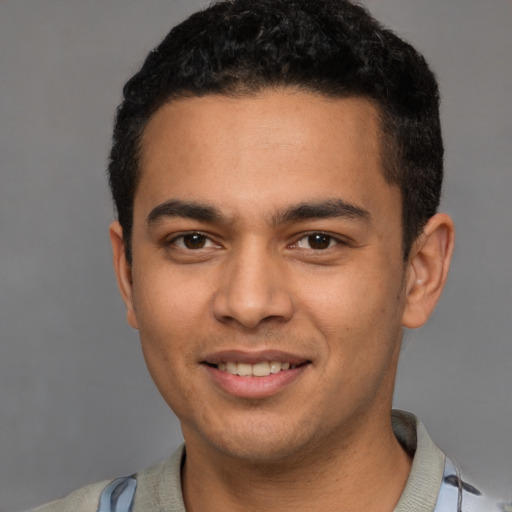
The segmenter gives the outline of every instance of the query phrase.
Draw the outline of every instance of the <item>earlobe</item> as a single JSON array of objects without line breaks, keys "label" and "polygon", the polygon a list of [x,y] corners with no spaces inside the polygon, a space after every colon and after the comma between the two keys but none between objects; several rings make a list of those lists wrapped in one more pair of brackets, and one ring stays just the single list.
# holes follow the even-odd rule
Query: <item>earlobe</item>
[{"label": "earlobe", "polygon": [[113,263],[119,289],[126,308],[127,321],[133,328],[138,329],[138,323],[136,318],[132,295],[132,274],[131,267],[126,258],[125,245],[122,228],[118,221],[114,221],[110,226],[109,231],[113,254]]},{"label": "earlobe", "polygon": [[452,219],[447,214],[437,214],[430,218],[424,228],[422,233],[413,244],[409,258],[406,280],[406,289],[405,306],[402,321],[402,326],[410,328],[417,328],[424,324],[434,309],[446,282],[447,277],[454,246],[454,227]]}]

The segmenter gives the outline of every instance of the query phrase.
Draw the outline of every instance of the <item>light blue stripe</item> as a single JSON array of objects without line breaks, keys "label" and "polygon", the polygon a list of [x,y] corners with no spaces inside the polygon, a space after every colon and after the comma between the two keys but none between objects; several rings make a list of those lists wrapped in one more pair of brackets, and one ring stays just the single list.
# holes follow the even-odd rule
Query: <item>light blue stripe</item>
[{"label": "light blue stripe", "polygon": [[137,480],[133,477],[123,477],[115,480],[106,486],[101,495],[97,512],[130,512],[132,508],[135,493],[137,485]]}]

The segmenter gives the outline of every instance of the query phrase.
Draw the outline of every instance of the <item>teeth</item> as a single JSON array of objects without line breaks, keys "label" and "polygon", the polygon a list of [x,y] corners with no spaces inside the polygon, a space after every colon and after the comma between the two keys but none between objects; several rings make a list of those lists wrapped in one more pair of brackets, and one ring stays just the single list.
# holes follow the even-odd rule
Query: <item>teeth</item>
[{"label": "teeth", "polygon": [[255,376],[261,377],[266,376],[270,374],[270,367],[269,363],[265,361],[266,362],[263,362],[252,365],[252,374]]},{"label": "teeth", "polygon": [[243,363],[238,363],[237,368],[237,374],[240,376],[251,376],[252,374],[252,366],[251,364]]},{"label": "teeth", "polygon": [[237,363],[235,362],[227,362],[226,365],[226,371],[231,374],[236,375],[237,375]]},{"label": "teeth", "polygon": [[270,373],[277,373],[281,371],[282,367],[281,363],[279,362],[271,362],[269,366],[270,366]]},{"label": "teeth", "polygon": [[285,370],[297,368],[297,365],[293,365],[288,362],[270,361],[272,362],[264,361],[254,364],[231,362],[222,362],[218,364],[218,369],[234,375],[264,377]]}]

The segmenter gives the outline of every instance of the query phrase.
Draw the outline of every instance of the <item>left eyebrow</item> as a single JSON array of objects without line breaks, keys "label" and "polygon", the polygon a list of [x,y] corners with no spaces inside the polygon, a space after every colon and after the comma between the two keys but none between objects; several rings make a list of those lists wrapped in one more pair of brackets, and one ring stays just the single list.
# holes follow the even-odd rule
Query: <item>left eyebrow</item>
[{"label": "left eyebrow", "polygon": [[165,218],[180,217],[206,222],[221,222],[225,220],[223,214],[216,208],[207,204],[179,200],[174,199],[165,202],[153,208],[148,215],[146,220],[149,225],[154,224]]},{"label": "left eyebrow", "polygon": [[360,220],[367,224],[371,221],[371,213],[365,209],[353,204],[340,199],[331,199],[325,201],[309,203],[302,203],[279,211],[272,217],[272,223],[276,225],[293,222],[317,219],[342,218]]}]

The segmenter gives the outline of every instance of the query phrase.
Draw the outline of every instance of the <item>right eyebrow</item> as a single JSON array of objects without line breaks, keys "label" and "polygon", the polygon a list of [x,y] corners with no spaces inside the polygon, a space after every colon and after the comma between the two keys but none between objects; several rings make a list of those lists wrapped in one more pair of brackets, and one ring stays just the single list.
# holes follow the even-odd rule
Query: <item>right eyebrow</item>
[{"label": "right eyebrow", "polygon": [[217,208],[207,205],[195,202],[189,202],[181,200],[173,199],[165,202],[153,208],[148,215],[146,220],[148,225],[154,224],[165,218],[180,217],[206,222],[220,222],[225,221],[225,217]]},{"label": "right eyebrow", "polygon": [[317,202],[298,204],[279,211],[273,218],[273,223],[276,225],[291,222],[305,221],[313,219],[343,218],[360,220],[366,223],[371,222],[371,215],[369,211],[361,207],[338,198],[334,198]]}]

